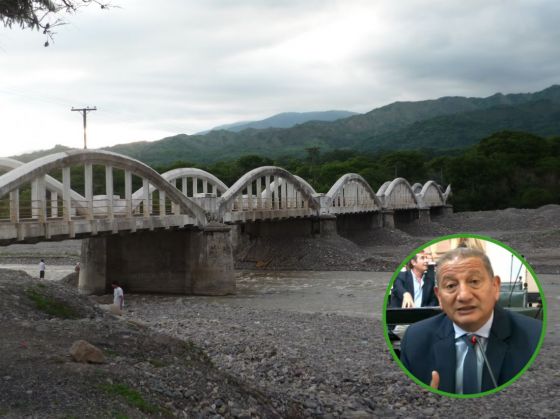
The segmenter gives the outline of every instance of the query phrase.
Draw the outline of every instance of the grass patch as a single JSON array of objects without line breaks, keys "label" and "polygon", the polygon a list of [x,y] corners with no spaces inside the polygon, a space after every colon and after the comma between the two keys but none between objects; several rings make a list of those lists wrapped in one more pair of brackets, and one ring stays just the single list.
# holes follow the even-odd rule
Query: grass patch
[{"label": "grass patch", "polygon": [[103,347],[103,350],[105,354],[105,355],[110,356],[118,356],[119,354],[118,352],[112,349]]},{"label": "grass patch", "polygon": [[152,405],[146,401],[144,399],[140,393],[124,384],[102,384],[101,387],[104,391],[111,395],[116,395],[120,396],[126,400],[127,404],[136,408],[145,413],[151,414],[155,414],[161,412],[161,409],[156,406]]},{"label": "grass patch", "polygon": [[66,304],[56,300],[53,298],[42,294],[38,288],[30,288],[25,291],[28,298],[34,302],[37,309],[53,316],[65,319],[74,319],[79,318],[78,314],[73,308]]},{"label": "grass patch", "polygon": [[187,363],[188,365],[192,363],[192,357],[196,358],[203,363],[211,366],[215,366],[213,362],[209,355],[202,349],[193,342],[189,340],[183,342],[183,347],[187,353]]},{"label": "grass patch", "polygon": [[148,361],[153,367],[157,368],[161,368],[166,366],[167,364],[161,361],[162,360],[154,359],[149,359]]}]

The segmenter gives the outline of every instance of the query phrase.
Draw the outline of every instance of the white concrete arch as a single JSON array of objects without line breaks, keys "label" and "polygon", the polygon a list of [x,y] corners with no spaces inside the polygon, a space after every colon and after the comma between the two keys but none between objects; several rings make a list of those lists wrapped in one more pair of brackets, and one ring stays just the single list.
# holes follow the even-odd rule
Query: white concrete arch
[{"label": "white concrete arch", "polygon": [[[293,175],[295,179],[296,179],[306,188],[310,191],[312,191],[312,195],[314,196],[318,195],[315,191],[315,189],[306,181],[302,178],[296,175]],[[269,187],[268,190],[274,190],[275,187],[279,187],[283,185],[285,182],[283,178],[277,178],[271,182]],[[267,194],[267,190],[263,190],[260,195],[264,197]]]},{"label": "white concrete arch", "polygon": [[[211,188],[213,196],[220,196],[228,189],[227,185],[214,175],[201,169],[195,168],[177,168],[161,174],[162,178],[168,181],[172,186],[177,188],[176,181],[181,179],[180,191],[187,197],[193,199],[198,200],[197,194],[207,194]],[[137,208],[140,206],[144,192],[143,187],[132,193],[133,208]],[[153,203],[151,195],[157,188],[150,183],[148,192],[149,196],[149,203]],[[199,191],[199,179],[203,185]]]},{"label": "white concrete arch", "polygon": [[218,199],[218,219],[222,218],[226,221],[237,221],[237,217],[232,217],[232,213],[251,212],[252,219],[258,219],[262,217],[269,218],[270,213],[276,213],[281,218],[290,214],[310,215],[311,212],[318,212],[320,203],[313,196],[315,192],[307,182],[303,182],[286,170],[275,166],[264,166],[252,170],[244,175]]},{"label": "white concrete arch", "polygon": [[[58,196],[63,196],[63,186],[61,182],[48,175],[45,177],[46,185],[46,189],[52,193],[51,198],[55,202]],[[86,209],[85,199],[82,195],[71,189],[71,196],[78,214],[83,214]],[[12,170],[24,164],[24,163],[14,159],[8,158],[0,158],[0,170]],[[35,196],[37,192],[34,183],[32,186],[32,196]]]},{"label": "white concrete arch", "polygon": [[331,213],[348,212],[381,211],[382,203],[366,180],[360,175],[354,173],[350,173],[344,175],[337,180],[327,193],[329,207]]},{"label": "white concrete arch", "polygon": [[418,195],[422,190],[423,185],[422,184],[417,182],[418,183],[413,184],[411,187],[414,193]]},{"label": "white concrete arch", "polygon": [[443,192],[443,197],[445,205],[449,205],[449,201],[450,201],[453,195],[452,188],[451,190],[451,185],[448,185],[444,193]]},{"label": "white concrete arch", "polygon": [[436,207],[443,206],[445,201],[443,195],[439,186],[435,181],[431,180],[426,182],[419,193],[417,194],[422,202],[424,206],[432,207]]},{"label": "white concrete arch", "polygon": [[6,170],[8,171],[13,169],[22,165],[23,163],[17,160],[5,157],[0,157],[0,170]]},{"label": "white concrete arch", "polygon": [[380,197],[384,195],[386,190],[389,186],[391,183],[391,181],[385,181],[380,187],[377,192],[377,196]]},{"label": "white concrete arch", "polygon": [[207,193],[210,188],[211,190],[219,196],[226,192],[228,188],[227,185],[214,175],[201,169],[195,168],[177,168],[164,173],[161,176],[169,182],[173,182],[179,179],[183,180],[183,192],[186,196],[186,187],[185,182],[190,178],[192,183],[194,179],[202,181],[203,185],[202,191],[195,190],[197,188],[192,188],[191,193],[195,195],[198,193]]},{"label": "white concrete arch", "polygon": [[389,184],[386,188],[383,194],[384,198],[383,200],[384,204],[384,208],[393,210],[404,209],[411,209],[420,207],[418,200],[407,180],[403,178],[397,178],[392,181]]},{"label": "white concrete arch", "polygon": [[312,191],[312,194],[315,195],[316,193],[315,189],[305,180],[304,179],[297,175],[293,175],[296,179],[310,191]]},{"label": "white concrete arch", "polygon": [[[127,173],[141,177],[145,183],[150,183],[167,196],[172,203],[176,204],[182,213],[187,214],[196,219],[199,224],[204,225],[208,221],[202,208],[181,193],[154,170],[140,161],[121,155],[105,151],[89,150],[71,150],[42,157],[31,162],[18,166],[0,177],[0,198],[9,193],[37,179],[43,178],[52,170],[63,169],[63,193],[65,202],[71,200],[70,177],[69,167],[80,165],[88,166],[97,165],[102,165],[106,167],[106,173],[112,177],[112,168],[122,169]],[[86,195],[85,199],[90,208],[90,214],[94,214],[91,189]],[[109,199],[112,202],[112,182],[107,182],[111,189],[108,193]],[[68,202],[68,207],[72,206]]]}]

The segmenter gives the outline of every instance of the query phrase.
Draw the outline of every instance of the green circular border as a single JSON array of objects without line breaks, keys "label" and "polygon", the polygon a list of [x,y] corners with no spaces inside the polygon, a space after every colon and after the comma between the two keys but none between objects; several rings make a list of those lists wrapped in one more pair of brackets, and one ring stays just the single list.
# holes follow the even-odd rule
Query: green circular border
[{"label": "green circular border", "polygon": [[[533,269],[524,258],[518,252],[501,242],[487,236],[465,233],[460,233],[438,237],[414,249],[403,261],[397,268],[392,276],[385,293],[382,312],[383,332],[387,345],[392,356],[404,373],[416,383],[430,392],[444,396],[455,398],[468,399],[476,398],[492,394],[502,390],[510,385],[522,376],[525,372],[532,364],[540,351],[546,333],[547,325],[547,305],[543,290],[536,274]],[[386,320],[386,312],[388,301],[393,284],[397,276],[401,270],[412,257],[427,247],[439,242],[455,238],[474,238],[491,242],[505,249],[515,255],[528,270],[532,274],[539,291],[542,301],[543,318],[542,321],[541,335],[535,351],[525,366],[510,380],[494,389],[479,393],[466,395],[447,392],[432,388],[427,384],[421,381],[408,371],[394,351],[393,346],[389,338]]]}]

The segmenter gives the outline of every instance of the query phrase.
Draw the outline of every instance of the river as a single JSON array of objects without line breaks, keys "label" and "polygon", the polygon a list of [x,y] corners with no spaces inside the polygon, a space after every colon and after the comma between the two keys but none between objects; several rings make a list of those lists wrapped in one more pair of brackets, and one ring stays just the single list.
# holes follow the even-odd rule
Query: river
[{"label": "river", "polygon": [[[381,315],[383,298],[391,273],[387,272],[341,271],[236,271],[237,294],[228,296],[218,297],[192,296],[187,297],[207,302],[259,309],[283,310],[310,313],[334,313],[347,316],[380,319]],[[538,278],[544,291],[548,304],[548,339],[558,341],[560,337],[560,303],[560,284],[556,275],[540,274]],[[74,265],[47,265],[46,280],[58,280],[74,271]],[[33,276],[38,276],[38,265],[0,264],[0,268],[23,270]]]}]

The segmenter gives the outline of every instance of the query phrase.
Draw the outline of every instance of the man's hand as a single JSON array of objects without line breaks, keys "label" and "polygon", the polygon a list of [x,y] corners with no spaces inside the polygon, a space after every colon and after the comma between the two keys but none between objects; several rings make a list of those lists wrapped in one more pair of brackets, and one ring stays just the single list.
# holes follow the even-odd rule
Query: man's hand
[{"label": "man's hand", "polygon": [[411,294],[408,292],[407,292],[403,294],[403,297],[402,308],[415,308],[414,301]]},{"label": "man's hand", "polygon": [[439,374],[436,370],[432,371],[432,378],[430,384],[431,387],[435,389],[438,389],[440,380]]}]

